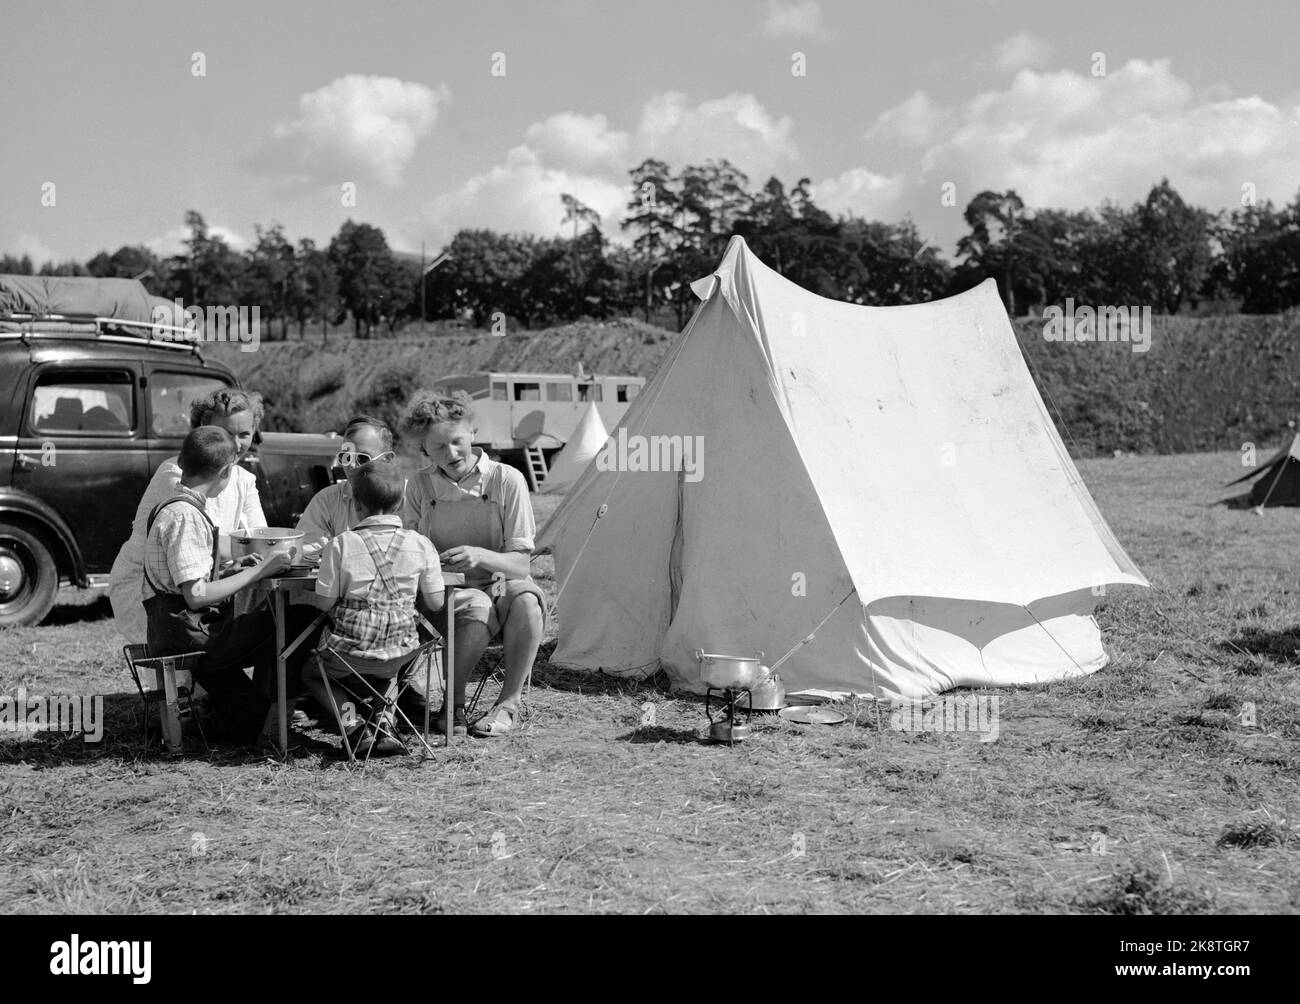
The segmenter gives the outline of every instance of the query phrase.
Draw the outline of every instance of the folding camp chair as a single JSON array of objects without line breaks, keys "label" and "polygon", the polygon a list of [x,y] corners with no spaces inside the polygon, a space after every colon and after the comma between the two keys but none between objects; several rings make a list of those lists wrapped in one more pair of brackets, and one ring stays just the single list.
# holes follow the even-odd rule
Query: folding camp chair
[{"label": "folding camp chair", "polygon": [[[372,723],[376,723],[381,734],[390,736],[401,743],[391,722],[398,716],[417,737],[429,756],[434,753],[427,740],[427,713],[424,725],[426,732],[422,734],[397,704],[400,698],[409,685],[399,682],[422,657],[432,660],[434,651],[443,646],[443,639],[435,634],[411,652],[390,679],[379,679],[386,686],[382,692],[373,685],[372,678],[359,670],[357,660],[352,660],[328,645],[324,650],[334,662],[347,670],[348,676],[343,680],[331,680],[319,655],[314,662],[324,684],[327,701],[339,730],[343,747],[350,763],[356,761],[355,751],[348,737],[348,725],[329,685],[333,683],[342,687],[354,701],[378,702],[378,710],[372,705]],[[366,751],[364,762],[368,762],[373,746]],[[432,671],[426,667],[426,680]]]},{"label": "folding camp chair", "polygon": [[[123,652],[142,700],[143,708],[143,735],[144,749],[148,748],[149,705],[158,704],[164,746],[168,753],[181,753],[183,748],[180,700],[184,699],[187,713],[198,727],[200,736],[206,748],[207,742],[201,724],[193,706],[193,671],[203,656],[202,650],[183,653],[157,653],[147,644],[129,644],[123,647]],[[141,676],[141,670],[153,673],[154,688],[146,691]]]}]

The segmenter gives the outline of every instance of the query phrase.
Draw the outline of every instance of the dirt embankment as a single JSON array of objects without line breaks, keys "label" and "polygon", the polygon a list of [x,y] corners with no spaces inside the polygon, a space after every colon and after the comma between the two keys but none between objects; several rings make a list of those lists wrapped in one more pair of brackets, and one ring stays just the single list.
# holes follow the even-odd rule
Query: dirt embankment
[{"label": "dirt embankment", "polygon": [[343,331],[323,341],[318,333],[303,340],[261,343],[255,352],[243,352],[230,345],[213,345],[204,352],[232,366],[245,385],[266,395],[274,427],[306,432],[335,428],[345,420],[358,400],[404,382],[425,388],[441,377],[484,370],[574,372],[580,361],[590,374],[652,375],[676,334],[631,318],[606,322],[580,322],[546,330],[509,332],[499,336],[480,331],[454,331],[450,333],[356,340]]}]

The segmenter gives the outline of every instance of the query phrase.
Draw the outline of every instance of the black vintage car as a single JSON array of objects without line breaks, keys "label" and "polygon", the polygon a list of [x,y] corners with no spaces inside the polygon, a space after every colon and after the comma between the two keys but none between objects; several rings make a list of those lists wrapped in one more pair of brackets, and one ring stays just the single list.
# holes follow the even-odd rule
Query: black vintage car
[{"label": "black vintage car", "polygon": [[[54,604],[61,580],[83,588],[105,585],[116,554],[129,535],[136,508],[154,471],[163,460],[176,455],[189,428],[189,402],[218,387],[239,385],[229,367],[203,356],[201,344],[155,338],[148,328],[123,326],[104,318],[39,315],[4,310],[0,304],[0,627],[41,622]],[[293,526],[313,494],[330,482],[331,461],[340,446],[337,436],[265,433],[243,464],[255,473],[269,525]]]}]

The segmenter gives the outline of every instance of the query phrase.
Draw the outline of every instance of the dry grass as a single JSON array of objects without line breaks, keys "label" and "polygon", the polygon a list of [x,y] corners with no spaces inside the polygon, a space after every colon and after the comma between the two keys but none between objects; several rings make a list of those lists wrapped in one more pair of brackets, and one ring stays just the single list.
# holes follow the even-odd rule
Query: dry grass
[{"label": "dry grass", "polygon": [[[1300,909],[1300,843],[1293,823],[1300,734],[1300,619],[1296,611],[1293,542],[1300,538],[1300,510],[1255,514],[1208,504],[1237,459],[1226,454],[1089,461],[1080,465],[1102,509],[1156,588],[1109,596],[1099,613],[1113,664],[1092,677],[1051,686],[1001,692],[1001,738],[984,745],[965,736],[892,733],[862,701],[845,705],[850,721],[830,729],[764,719],[749,742],[731,749],[701,744],[702,704],[662,690],[662,679],[637,684],[537,667],[532,719],[511,738],[459,745],[427,762],[403,758],[352,771],[321,732],[287,766],[242,753],[176,760],[139,757],[137,707],[103,601],[59,608],[52,625],[0,634],[0,692],[107,694],[108,734],[99,746],[49,735],[23,741],[0,736],[0,905],[12,912],[948,912],[1137,913],[1294,912]],[[655,704],[655,725],[640,726],[645,703]],[[1255,704],[1255,726],[1242,724],[1246,702]]]}]

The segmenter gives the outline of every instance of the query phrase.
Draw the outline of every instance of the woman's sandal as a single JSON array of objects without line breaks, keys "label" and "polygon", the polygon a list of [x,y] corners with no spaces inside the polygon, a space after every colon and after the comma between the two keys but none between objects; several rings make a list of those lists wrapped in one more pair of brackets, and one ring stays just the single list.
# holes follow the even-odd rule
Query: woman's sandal
[{"label": "woman's sandal", "polygon": [[475,722],[470,729],[470,734],[480,738],[502,736],[513,730],[519,717],[518,712],[501,705],[496,705],[486,714]]}]

